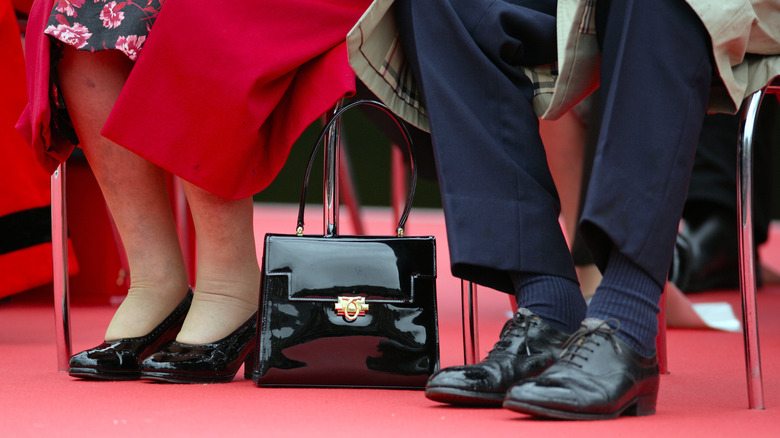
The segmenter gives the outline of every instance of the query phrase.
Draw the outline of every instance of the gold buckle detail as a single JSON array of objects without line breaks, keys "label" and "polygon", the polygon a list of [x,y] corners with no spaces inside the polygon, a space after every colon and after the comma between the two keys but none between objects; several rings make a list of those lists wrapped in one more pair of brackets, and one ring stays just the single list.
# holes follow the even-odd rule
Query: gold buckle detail
[{"label": "gold buckle detail", "polygon": [[369,305],[365,303],[365,297],[349,297],[339,296],[338,300],[335,304],[335,309],[338,315],[343,317],[348,321],[355,321],[360,316],[364,316],[365,312],[369,310]]}]

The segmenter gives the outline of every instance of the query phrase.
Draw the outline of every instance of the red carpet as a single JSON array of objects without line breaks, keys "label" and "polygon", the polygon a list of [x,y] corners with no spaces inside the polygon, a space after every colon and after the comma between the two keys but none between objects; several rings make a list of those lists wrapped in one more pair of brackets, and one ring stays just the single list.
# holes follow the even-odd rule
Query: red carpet
[{"label": "red carpet", "polygon": [[[759,323],[767,410],[748,411],[741,333],[669,329],[668,340],[670,374],[663,376],[657,414],[649,417],[627,417],[605,422],[558,422],[532,419],[503,409],[474,409],[452,408],[430,402],[418,391],[327,389],[263,389],[240,377],[230,384],[198,385],[170,385],[141,382],[80,382],[56,371],[53,311],[48,302],[22,295],[0,307],[0,434],[4,437],[138,436],[197,437],[206,436],[243,437],[355,436],[378,437],[474,437],[486,433],[496,437],[524,436],[549,437],[569,436],[588,437],[776,437],[780,422],[780,285],[762,287],[759,293]],[[413,211],[408,234],[435,234],[438,239],[439,296],[442,366],[462,363],[459,281],[449,275],[446,243],[440,211]],[[114,310],[107,306],[77,307],[72,310],[72,336],[75,351],[97,345]],[[481,351],[486,352],[492,345],[510,307],[506,296],[483,289],[480,296]],[[267,232],[294,232],[295,218],[291,208],[258,207],[257,224],[258,237]],[[393,228],[385,212],[367,211],[369,233],[389,234]],[[692,301],[728,301],[740,313],[739,297],[736,290],[692,295]],[[764,262],[780,268],[780,237],[776,231],[762,252]],[[312,206],[307,232],[319,232],[319,211]],[[349,233],[348,217],[343,214],[343,233]]]}]

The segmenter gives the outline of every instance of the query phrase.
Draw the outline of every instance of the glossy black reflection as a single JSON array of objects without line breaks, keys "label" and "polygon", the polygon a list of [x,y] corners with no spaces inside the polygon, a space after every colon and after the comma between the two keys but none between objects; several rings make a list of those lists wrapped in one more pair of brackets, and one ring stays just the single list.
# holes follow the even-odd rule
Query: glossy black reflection
[{"label": "glossy black reflection", "polygon": [[190,290],[185,298],[170,315],[148,334],[144,336],[104,342],[96,347],[79,353],[71,357],[69,363],[69,372],[71,376],[89,379],[108,380],[134,380],[140,378],[140,361],[157,350],[163,345],[175,338],[179,331],[192,301],[192,291]]},{"label": "glossy black reflection", "polygon": [[257,313],[256,313],[233,332],[221,340],[211,343],[194,345],[173,341],[167,344],[164,348],[145,359],[141,364],[141,378],[154,381],[174,383],[222,383],[231,381],[242,364],[254,348],[257,328]]},{"label": "glossy black reflection", "polygon": [[[429,375],[438,369],[439,357],[435,278],[435,241],[432,237],[388,238],[355,236],[329,238],[268,235],[265,244],[263,289],[260,324],[258,328],[258,361],[252,376],[258,385],[378,387],[423,388]],[[352,322],[335,311],[336,296],[364,296],[370,309]]]}]

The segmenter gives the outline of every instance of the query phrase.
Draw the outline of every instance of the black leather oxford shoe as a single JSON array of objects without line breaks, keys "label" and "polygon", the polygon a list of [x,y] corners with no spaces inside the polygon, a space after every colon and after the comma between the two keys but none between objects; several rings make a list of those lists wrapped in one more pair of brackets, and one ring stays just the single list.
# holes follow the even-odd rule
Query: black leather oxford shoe
[{"label": "black leather oxford shoe", "polygon": [[[739,264],[737,222],[736,215],[717,212],[701,220],[685,222],[678,234],[674,252],[673,264],[668,279],[682,291],[688,293],[724,289],[739,289]],[[755,273],[758,286],[763,284],[757,250],[754,254],[756,262]]]},{"label": "black leather oxford shoe", "polygon": [[192,299],[192,291],[190,290],[184,300],[175,308],[173,312],[146,336],[107,341],[94,348],[83,351],[71,357],[69,363],[69,375],[86,379],[103,380],[135,380],[140,378],[140,361],[157,350],[163,345],[174,339],[178,333],[189,309]]},{"label": "black leather oxford shoe", "polygon": [[659,375],[657,357],[644,357],[635,352],[629,345],[614,335],[617,330],[612,328],[604,321],[588,317],[582,324],[581,328],[573,334],[557,361],[538,376],[523,381],[509,389],[503,407],[522,413],[553,418],[580,420],[611,419],[623,415],[654,415],[659,384]]},{"label": "black leather oxford shoe", "polygon": [[538,374],[551,364],[560,352],[568,334],[553,327],[526,309],[521,308],[505,325],[498,341],[485,359],[476,364],[470,365],[448,367],[431,376],[426,386],[425,393],[427,398],[440,402],[461,405],[486,405],[501,406],[507,390],[512,384],[524,378]]},{"label": "black leather oxford shoe", "polygon": [[172,341],[161,350],[146,358],[141,364],[141,379],[172,383],[222,383],[231,381],[244,361],[247,362],[245,376],[252,366],[251,353],[255,346],[257,323],[257,312],[228,336],[216,342],[203,344],[188,344]]}]

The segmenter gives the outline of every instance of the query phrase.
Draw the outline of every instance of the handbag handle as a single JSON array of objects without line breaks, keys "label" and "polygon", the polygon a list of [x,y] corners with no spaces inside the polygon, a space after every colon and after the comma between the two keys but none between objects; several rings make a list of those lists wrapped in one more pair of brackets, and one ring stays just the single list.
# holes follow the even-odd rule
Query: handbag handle
[{"label": "handbag handle", "polygon": [[400,217],[396,230],[396,235],[401,238],[404,233],[405,224],[409,214],[412,204],[417,181],[417,168],[410,135],[404,122],[387,107],[383,103],[372,100],[360,100],[349,104],[338,110],[322,129],[311,153],[304,176],[299,206],[296,234],[300,236],[303,234],[304,222],[304,213],[306,194],[311,171],[315,157],[324,138],[328,131],[333,125],[346,111],[357,106],[364,105],[375,107],[380,109],[393,118],[402,134],[406,144],[406,148],[410,161],[410,169],[412,177],[410,188],[402,215]]}]

